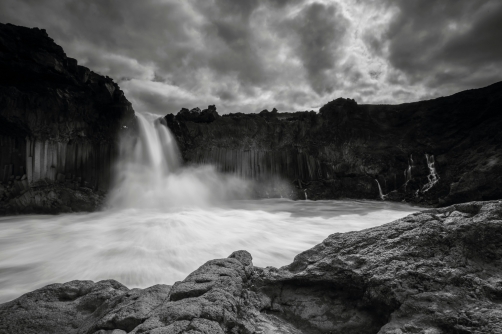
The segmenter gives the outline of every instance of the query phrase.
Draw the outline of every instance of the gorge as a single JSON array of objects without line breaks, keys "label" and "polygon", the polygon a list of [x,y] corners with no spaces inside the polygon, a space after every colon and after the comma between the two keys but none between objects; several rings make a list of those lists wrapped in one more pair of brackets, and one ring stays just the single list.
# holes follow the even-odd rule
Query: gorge
[{"label": "gorge", "polygon": [[[402,201],[428,206],[443,206],[467,201],[497,199],[501,197],[502,172],[501,137],[502,82],[484,88],[471,90],[438,99],[398,105],[359,105],[354,100],[340,98],[324,105],[318,112],[282,113],[264,110],[258,114],[218,114],[214,105],[202,110],[196,108],[165,116],[164,121],[173,133],[178,144],[184,161],[190,164],[215,164],[220,171],[270,184],[269,177],[278,177],[285,181],[254,194],[258,197],[286,197],[296,199],[328,199],[351,198]],[[48,37],[44,31],[1,24],[2,51],[1,56],[2,82],[0,126],[2,130],[1,158],[0,213],[92,211],[100,206],[111,182],[110,172],[117,156],[119,134],[136,132],[134,110],[116,83],[79,65]]]},{"label": "gorge", "polygon": [[397,105],[360,105],[350,99],[335,99],[316,112],[278,113],[276,109],[255,114],[218,114],[213,104],[203,111],[197,108],[158,118],[135,112],[116,82],[77,64],[44,31],[0,23],[0,169],[0,303],[0,333],[80,333],[103,334],[144,333],[158,334],[237,333],[355,333],[401,334],[406,333],[500,333],[502,314],[502,136],[502,83],[433,100]]}]

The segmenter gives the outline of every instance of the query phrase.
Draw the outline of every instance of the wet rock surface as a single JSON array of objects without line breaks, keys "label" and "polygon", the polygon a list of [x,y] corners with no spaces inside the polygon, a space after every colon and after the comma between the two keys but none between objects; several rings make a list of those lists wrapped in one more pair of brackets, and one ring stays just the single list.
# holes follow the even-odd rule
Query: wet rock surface
[{"label": "wet rock surface", "polygon": [[114,280],[96,282],[78,281],[46,286],[0,306],[0,333],[290,333],[378,333],[382,334],[427,333],[502,333],[502,201],[487,202],[472,202],[419,212],[385,225],[357,232],[333,234],[317,246],[298,255],[290,265],[280,268],[259,268],[253,266],[251,255],[245,251],[234,252],[229,258],[208,261],[184,280],[171,286],[158,285],[145,289],[129,289]]},{"label": "wet rock surface", "polygon": [[304,199],[305,190],[309,199],[367,198],[414,202],[432,206],[442,206],[474,200],[494,200],[502,197],[502,122],[502,82],[484,88],[470,90],[437,99],[397,105],[359,105],[354,100],[341,98],[325,104],[318,112],[277,113],[265,110],[257,114],[234,113],[217,117],[214,105],[205,110],[182,110],[177,115],[170,114],[165,117],[168,125],[175,134],[184,158],[189,163],[212,163],[218,165],[222,171],[236,173],[245,177],[259,179],[271,175],[280,175],[289,181],[294,192],[276,189],[272,195]]},{"label": "wet rock surface", "polygon": [[[112,79],[95,73],[85,67],[78,65],[76,60],[68,57],[60,46],[54,43],[44,30],[27,28],[8,24],[0,24],[0,213],[54,212],[81,211],[80,206],[87,211],[96,207],[96,196],[100,196],[109,188],[113,161],[117,154],[117,136],[125,131],[134,118],[132,106],[118,86]],[[70,198],[88,201],[86,205],[73,205],[69,202],[52,200],[55,188],[70,194]],[[43,188],[39,183],[54,185]],[[90,193],[79,188],[91,189]]]}]

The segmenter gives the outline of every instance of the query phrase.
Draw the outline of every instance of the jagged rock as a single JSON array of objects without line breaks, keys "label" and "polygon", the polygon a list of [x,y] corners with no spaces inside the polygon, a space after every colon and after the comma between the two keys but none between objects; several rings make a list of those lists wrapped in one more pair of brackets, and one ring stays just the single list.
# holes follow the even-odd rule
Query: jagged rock
[{"label": "jagged rock", "polygon": [[502,295],[502,201],[490,202],[475,202],[416,213],[392,223],[359,232],[340,233],[334,234],[315,247],[296,256],[293,263],[279,270],[269,268],[257,270],[254,282],[268,298],[263,310],[297,324],[307,332],[360,333],[500,333],[502,328],[502,308],[499,302]]},{"label": "jagged rock", "polygon": [[334,234],[315,247],[298,255],[290,265],[277,269],[272,267],[260,268],[253,266],[251,255],[245,251],[234,252],[229,258],[208,261],[184,280],[171,286],[158,285],[145,289],[129,289],[112,280],[99,282],[81,281],[49,285],[0,306],[0,333],[97,333],[102,334],[136,333],[254,333],[271,334],[332,333],[355,334],[456,333],[496,334],[502,331],[502,201],[467,203],[419,212],[385,225],[361,231]]},{"label": "jagged rock", "polygon": [[[275,113],[265,110],[257,114],[228,114],[207,123],[184,118],[179,114],[166,117],[167,124],[174,132],[185,160],[190,163],[214,163],[223,171],[255,179],[271,174],[283,176],[292,183],[296,180],[311,184],[307,187],[310,199],[363,198],[380,199],[377,179],[384,195],[394,192],[386,199],[419,203],[423,205],[441,206],[468,201],[497,199],[502,197],[502,123],[502,81],[484,88],[466,91],[447,97],[426,101],[396,105],[358,105],[354,100],[339,98],[324,105],[319,112]],[[431,183],[429,165],[432,161],[440,179]],[[302,198],[304,189],[299,187],[297,197]]]},{"label": "jagged rock", "polygon": [[191,111],[186,108],[182,108],[177,115],[178,119],[185,121],[189,121],[197,123],[210,123],[217,119],[219,116],[214,105],[209,105],[208,108],[201,111],[199,108],[193,108]]},{"label": "jagged rock", "polygon": [[129,290],[113,280],[94,283],[87,281],[74,281],[64,284],[54,284],[27,294],[13,301],[0,305],[0,333],[29,333],[33,331],[40,333],[112,333],[113,329],[133,333],[254,333],[254,322],[253,308],[246,307],[250,297],[246,294],[253,268],[251,255],[245,251],[233,252],[229,258],[209,261],[187,277],[184,281],[175,283],[174,286],[157,285],[144,290],[136,289]]},{"label": "jagged rock", "polygon": [[95,282],[89,281],[73,281],[63,284],[52,284],[24,295],[16,300],[3,304],[0,311],[0,333],[67,333],[76,332],[76,329],[83,325],[85,319],[106,302],[129,291],[126,287],[114,280]]},{"label": "jagged rock", "polygon": [[[76,187],[86,186],[96,192],[105,192],[110,184],[112,164],[117,154],[117,135],[128,130],[124,127],[134,120],[134,112],[131,105],[113,79],[99,75],[80,65],[72,58],[68,58],[61,47],[54,43],[44,30],[21,27],[9,24],[0,24],[0,108],[0,182],[7,182],[11,178],[26,175],[28,186],[39,181],[46,181],[50,183],[59,183],[59,187],[64,187],[65,180],[79,181]],[[8,200],[20,196],[23,189],[17,187],[7,198],[1,198],[0,207],[8,207]],[[6,208],[6,212],[23,212],[23,207],[13,209]],[[32,212],[33,206],[29,205],[25,210]],[[66,211],[63,204],[60,211]]]}]

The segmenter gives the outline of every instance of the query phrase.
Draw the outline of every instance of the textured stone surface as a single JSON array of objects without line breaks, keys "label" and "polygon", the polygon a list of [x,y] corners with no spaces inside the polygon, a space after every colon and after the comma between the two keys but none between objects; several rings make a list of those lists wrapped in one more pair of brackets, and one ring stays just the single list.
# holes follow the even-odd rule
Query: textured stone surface
[{"label": "textured stone surface", "polygon": [[[67,192],[78,191],[82,187],[92,190],[92,195],[83,207],[92,209],[96,207],[94,196],[103,194],[109,187],[113,160],[117,153],[117,138],[120,133],[127,131],[125,127],[134,119],[134,110],[118,86],[111,78],[101,76],[78,64],[76,60],[66,56],[63,50],[42,30],[35,28],[31,29],[7,24],[0,24],[0,184],[0,213],[68,211],[80,211],[79,206],[51,201],[53,187],[43,187],[44,185],[57,183],[56,188],[65,188]],[[30,194],[23,196],[31,186],[36,187],[36,197]],[[85,196],[86,192],[81,191],[71,197]],[[49,201],[50,205],[40,204]]]},{"label": "textured stone surface", "polygon": [[[502,197],[502,116],[502,82],[484,88],[466,91],[450,96],[432,100],[398,105],[359,105],[351,99],[337,99],[324,105],[318,114],[314,112],[282,113],[263,111],[258,114],[232,114],[208,119],[209,108],[197,114],[197,110],[182,111],[175,115],[170,114],[164,117],[178,139],[184,159],[191,163],[215,163],[224,171],[258,179],[269,174],[280,174],[298,189],[294,194],[284,193],[280,195],[303,199],[305,189],[309,199],[352,198],[380,198],[377,180],[388,200],[416,202],[425,205],[445,205],[476,200],[494,200]],[[440,179],[432,187],[429,179],[430,171],[426,154],[432,157]],[[279,188],[274,195],[281,194]]]},{"label": "textured stone surface", "polygon": [[122,333],[113,331],[118,330],[130,333],[253,333],[255,328],[254,315],[255,309],[249,306],[249,279],[253,270],[250,253],[244,251],[233,252],[229,258],[209,261],[187,277],[184,281],[175,283],[172,287],[164,285],[157,285],[144,290],[136,289],[130,290],[114,280],[95,283],[88,281],[74,281],[64,284],[54,284],[27,294],[13,301],[0,305],[0,333]]},{"label": "textured stone surface", "polygon": [[382,226],[356,232],[333,234],[317,246],[298,255],[291,264],[282,268],[259,268],[253,266],[251,255],[245,251],[234,252],[228,258],[208,261],[184,280],[171,286],[158,285],[145,289],[128,289],[114,280],[97,282],[81,281],[49,285],[0,306],[0,333],[97,333],[101,334],[138,333],[258,333],[267,334],[334,333],[347,334],[462,333],[491,334],[502,333],[502,201],[473,202],[420,212]]},{"label": "textured stone surface", "polygon": [[0,333],[67,333],[76,332],[86,319],[101,306],[116,297],[126,293],[128,289],[117,281],[109,280],[96,283],[89,281],[73,281],[63,284],[53,284],[27,294],[13,301],[3,304],[0,311]]},{"label": "textured stone surface", "polygon": [[269,297],[265,309],[283,318],[298,321],[308,330],[332,331],[339,333],[502,333],[502,308],[500,304],[502,292],[502,203],[498,201],[489,203],[483,202],[460,204],[442,209],[435,209],[414,214],[392,223],[363,231],[332,235],[315,247],[298,255],[292,264],[279,270],[269,268],[257,271],[259,289]]}]

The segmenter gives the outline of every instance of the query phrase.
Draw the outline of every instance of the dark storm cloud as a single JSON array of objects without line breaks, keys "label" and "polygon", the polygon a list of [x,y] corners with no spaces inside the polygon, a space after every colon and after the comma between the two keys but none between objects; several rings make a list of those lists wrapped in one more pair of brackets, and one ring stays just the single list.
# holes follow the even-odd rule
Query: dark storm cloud
[{"label": "dark storm cloud", "polygon": [[[83,54],[82,60],[86,63],[102,63],[103,53],[119,55],[142,61],[158,61],[168,69],[176,67],[190,48],[176,43],[188,37],[182,21],[189,18],[177,3],[127,0],[116,1],[108,0],[65,1],[39,0],[36,1],[3,1],[0,5],[0,17],[2,21],[45,28],[51,37],[64,46],[66,53]],[[169,50],[166,46],[171,44],[177,46]],[[117,72],[106,73],[116,77]]]},{"label": "dark storm cloud", "polygon": [[265,2],[268,4],[269,4],[274,7],[283,8],[283,7],[297,5],[304,2],[303,0],[269,0],[267,1],[263,1]]},{"label": "dark storm cloud", "polygon": [[303,65],[307,71],[309,80],[314,90],[319,94],[331,92],[336,84],[329,77],[328,70],[334,69],[337,63],[346,50],[344,50],[346,27],[350,24],[340,11],[339,6],[335,3],[328,5],[320,3],[312,3],[304,8],[300,13],[285,24],[285,28],[290,29],[295,32],[297,40],[295,49],[302,59]]},{"label": "dark storm cloud", "polygon": [[265,81],[268,73],[264,71],[263,60],[259,55],[259,49],[256,44],[254,32],[250,24],[250,17],[254,11],[258,6],[258,1],[252,0],[242,2],[238,2],[230,0],[205,1],[204,4],[196,9],[201,12],[207,21],[201,28],[205,32],[204,36],[207,42],[207,49],[209,52],[199,55],[198,61],[214,70],[223,74],[237,73],[240,80],[246,83],[259,83]]},{"label": "dark storm cloud", "polygon": [[236,96],[230,91],[225,90],[221,90],[217,92],[217,96],[222,100],[230,101],[234,101],[236,98]]},{"label": "dark storm cloud", "polygon": [[387,33],[383,35],[381,40],[370,40],[372,47],[381,54],[381,48],[388,44],[388,58],[393,67],[404,72],[411,83],[424,83],[430,87],[438,88],[442,85],[452,85],[457,89],[476,87],[489,84],[501,78],[502,52],[502,2],[497,0],[481,0],[477,1],[465,0],[440,0],[424,2],[420,1],[406,1],[390,0],[388,5],[397,7],[399,12],[390,23]]},{"label": "dark storm cloud", "polygon": [[254,112],[275,107],[282,111],[307,110],[341,96],[354,98],[361,103],[398,103],[448,94],[462,89],[479,87],[502,79],[502,32],[501,21],[502,1],[440,0],[423,1],[403,0],[364,1],[353,0],[106,0],[1,0],[0,5],[0,21],[44,29],[72,57],[97,72],[115,78],[137,110],[161,114],[176,112],[182,107],[203,107],[216,103],[220,112]]}]

